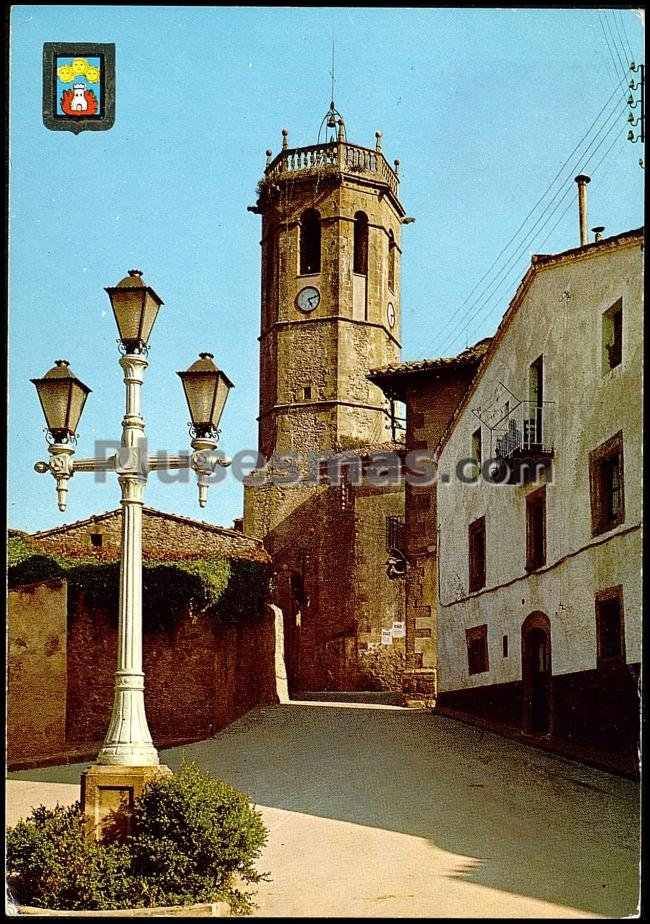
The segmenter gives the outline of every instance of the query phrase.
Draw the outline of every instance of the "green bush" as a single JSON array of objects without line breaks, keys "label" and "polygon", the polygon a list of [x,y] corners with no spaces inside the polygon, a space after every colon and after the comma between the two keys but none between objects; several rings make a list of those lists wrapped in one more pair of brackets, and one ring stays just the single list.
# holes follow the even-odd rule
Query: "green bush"
[{"label": "green bush", "polygon": [[[196,615],[205,615],[217,624],[243,623],[257,619],[262,611],[268,585],[269,571],[265,564],[247,560],[215,558],[180,560],[162,560],[148,559],[143,562],[143,622],[145,631],[171,630],[189,609]],[[68,581],[71,602],[70,619],[75,619],[76,609],[74,603],[79,594],[83,595],[86,606],[110,612],[117,620],[119,585],[119,562],[100,559],[38,552],[18,536],[8,540],[8,584],[11,589],[37,582],[63,577]]]},{"label": "green bush", "polygon": [[121,907],[123,894],[127,891],[130,879],[128,850],[122,845],[99,845],[84,838],[80,802],[66,808],[57,805],[55,809],[49,810],[42,806],[33,810],[32,815],[7,832],[7,867],[9,889],[16,902],[59,910],[108,909]]},{"label": "green bush", "polygon": [[265,878],[253,866],[266,842],[267,831],[259,814],[241,792],[208,774],[193,763],[184,763],[179,773],[150,782],[134,805],[129,834],[123,843],[94,843],[84,837],[80,803],[69,808],[35,809],[27,820],[19,822],[7,835],[7,867],[10,889],[17,903],[60,910],[108,910],[120,907],[145,907],[219,901],[227,901],[233,914],[247,914],[253,909],[252,894],[244,888]]}]

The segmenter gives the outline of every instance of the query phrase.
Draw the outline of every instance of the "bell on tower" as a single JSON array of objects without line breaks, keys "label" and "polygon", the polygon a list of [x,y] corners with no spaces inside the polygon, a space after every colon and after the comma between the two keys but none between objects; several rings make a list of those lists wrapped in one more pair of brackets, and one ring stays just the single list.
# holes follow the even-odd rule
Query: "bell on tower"
[{"label": "bell on tower", "polygon": [[321,145],[321,137],[324,131],[323,143],[328,144],[338,142],[345,141],[345,125],[344,120],[341,114],[335,107],[334,100],[331,100],[329,108],[322,120],[318,135],[317,143]]}]

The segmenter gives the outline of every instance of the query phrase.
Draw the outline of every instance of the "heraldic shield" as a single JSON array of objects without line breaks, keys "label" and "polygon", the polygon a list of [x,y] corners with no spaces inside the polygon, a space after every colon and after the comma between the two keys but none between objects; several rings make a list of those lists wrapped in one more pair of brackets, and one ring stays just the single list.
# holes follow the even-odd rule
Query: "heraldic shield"
[{"label": "heraldic shield", "polygon": [[113,126],[115,118],[115,44],[67,43],[45,43],[43,49],[43,120],[46,127],[52,130],[68,130],[77,134],[84,130],[107,130]]}]

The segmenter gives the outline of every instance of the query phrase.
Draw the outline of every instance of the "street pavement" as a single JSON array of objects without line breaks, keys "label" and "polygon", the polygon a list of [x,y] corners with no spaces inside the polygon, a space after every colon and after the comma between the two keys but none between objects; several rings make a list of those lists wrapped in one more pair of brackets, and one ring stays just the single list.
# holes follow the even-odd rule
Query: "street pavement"
[{"label": "street pavement", "polygon": [[[258,868],[269,872],[272,880],[259,886],[257,916],[464,917],[616,917],[636,914],[638,887],[638,786],[633,782],[545,753],[445,717],[352,696],[349,702],[335,702],[331,696],[255,709],[209,740],[161,752],[161,760],[175,770],[186,756],[249,794],[262,812],[271,834]],[[9,773],[6,821],[11,824],[37,804],[68,803],[78,798],[78,776],[87,763]]]}]

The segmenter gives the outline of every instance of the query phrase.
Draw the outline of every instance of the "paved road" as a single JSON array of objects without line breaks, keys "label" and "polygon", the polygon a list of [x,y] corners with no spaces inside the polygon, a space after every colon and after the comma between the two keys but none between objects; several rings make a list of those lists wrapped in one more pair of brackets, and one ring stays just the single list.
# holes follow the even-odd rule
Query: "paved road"
[{"label": "paved road", "polygon": [[[469,917],[620,917],[636,912],[638,871],[638,787],[634,783],[554,757],[447,718],[386,705],[311,701],[256,709],[210,740],[162,752],[163,761],[175,769],[187,755],[247,792],[259,806],[272,833],[259,867],[271,871],[272,881],[260,886],[258,916]],[[73,801],[82,765],[10,773],[8,809],[10,822],[38,802]]]}]

